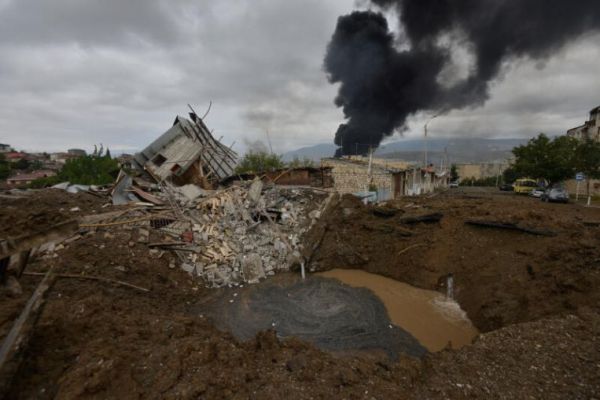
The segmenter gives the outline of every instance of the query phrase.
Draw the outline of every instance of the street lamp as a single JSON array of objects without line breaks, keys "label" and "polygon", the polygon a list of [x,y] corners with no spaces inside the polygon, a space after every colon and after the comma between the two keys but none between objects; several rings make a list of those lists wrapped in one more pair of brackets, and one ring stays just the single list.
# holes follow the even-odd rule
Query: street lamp
[{"label": "street lamp", "polygon": [[434,119],[440,115],[441,114],[436,114],[433,116],[425,123],[424,128],[424,158],[425,168],[429,167],[428,166],[428,150],[427,127],[430,122]]}]

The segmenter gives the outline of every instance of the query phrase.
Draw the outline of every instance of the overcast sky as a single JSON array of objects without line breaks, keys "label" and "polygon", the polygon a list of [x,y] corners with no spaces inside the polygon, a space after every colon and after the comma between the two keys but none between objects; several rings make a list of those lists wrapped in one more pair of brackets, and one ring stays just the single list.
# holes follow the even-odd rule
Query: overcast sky
[{"label": "overcast sky", "polygon": [[[57,151],[75,147],[91,149],[94,143],[102,143],[115,153],[138,151],[169,128],[176,114],[185,114],[189,102],[202,114],[212,99],[213,107],[205,123],[228,145],[236,140],[235,150],[244,151],[248,142],[265,139],[268,129],[275,151],[282,152],[309,145],[331,142],[343,115],[333,104],[337,88],[328,84],[322,66],[324,53],[338,16],[356,8],[353,0],[0,0],[0,143],[8,143],[19,149]],[[434,121],[430,128],[430,135],[451,136],[529,137],[541,131],[556,135],[583,123],[590,109],[600,104],[600,81],[598,62],[600,58],[600,36],[584,38],[542,65],[522,60],[507,65],[502,79],[494,83],[490,101],[482,108],[453,112]],[[404,137],[421,136],[423,116],[414,116]]]}]

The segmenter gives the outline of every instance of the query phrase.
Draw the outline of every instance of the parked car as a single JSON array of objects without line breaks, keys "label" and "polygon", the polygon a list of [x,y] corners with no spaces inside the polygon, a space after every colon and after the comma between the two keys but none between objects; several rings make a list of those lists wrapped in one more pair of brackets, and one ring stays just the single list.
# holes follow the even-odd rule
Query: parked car
[{"label": "parked car", "polygon": [[504,183],[499,186],[499,190],[502,191],[513,191],[513,186],[512,184]]},{"label": "parked car", "polygon": [[522,178],[516,180],[513,186],[513,191],[518,194],[528,194],[536,188],[538,187],[538,184],[536,180],[528,178]]},{"label": "parked car", "polygon": [[537,187],[539,188],[534,188],[528,195],[536,198],[540,198],[544,195],[545,191],[545,189],[541,187]]},{"label": "parked car", "polygon": [[541,197],[541,201],[552,202],[556,202],[569,203],[569,194],[566,190],[564,186],[560,185],[556,185],[551,188],[547,189]]},{"label": "parked car", "polygon": [[459,186],[459,182],[457,181],[451,181],[449,184],[449,188],[458,188]]}]

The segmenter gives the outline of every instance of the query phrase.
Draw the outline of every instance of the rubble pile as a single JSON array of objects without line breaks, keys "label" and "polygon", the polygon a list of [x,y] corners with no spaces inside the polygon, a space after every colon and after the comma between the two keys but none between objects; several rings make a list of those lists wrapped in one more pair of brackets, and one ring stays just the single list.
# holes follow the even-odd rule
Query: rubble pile
[{"label": "rubble pile", "polygon": [[[210,287],[234,286],[246,283],[255,283],[269,275],[273,275],[278,271],[285,271],[302,262],[300,237],[321,214],[317,208],[326,196],[309,188],[297,188],[265,187],[262,181],[257,180],[216,191],[202,191],[203,196],[192,201],[186,196],[176,196],[181,216],[178,220],[159,229],[173,239],[183,240],[174,251],[178,254],[182,269],[202,279]],[[166,248],[170,244],[166,242],[161,245]]]}]

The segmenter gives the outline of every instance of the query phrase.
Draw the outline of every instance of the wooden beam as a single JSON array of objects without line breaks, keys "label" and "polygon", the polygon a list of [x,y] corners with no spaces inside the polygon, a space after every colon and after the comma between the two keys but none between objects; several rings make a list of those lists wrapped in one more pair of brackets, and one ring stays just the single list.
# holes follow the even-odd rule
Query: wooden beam
[{"label": "wooden beam", "polygon": [[52,268],[45,274],[43,279],[37,287],[18,318],[4,340],[0,349],[0,393],[5,393],[12,380],[14,374],[17,370],[20,362],[20,357],[27,345],[32,332],[45,300],[48,291],[56,280]]},{"label": "wooden beam", "polygon": [[45,243],[63,239],[76,232],[80,228],[76,220],[70,220],[52,226],[47,229],[31,234],[19,236],[20,237],[10,238],[3,242],[0,248],[0,259],[35,248]]}]

